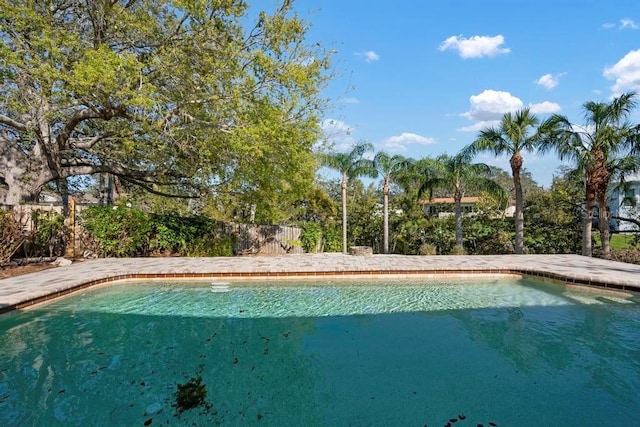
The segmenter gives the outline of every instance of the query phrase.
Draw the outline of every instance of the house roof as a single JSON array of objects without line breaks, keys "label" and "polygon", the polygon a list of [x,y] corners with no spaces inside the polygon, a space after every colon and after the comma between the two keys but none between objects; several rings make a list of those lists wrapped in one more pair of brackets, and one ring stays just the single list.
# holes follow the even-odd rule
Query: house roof
[{"label": "house roof", "polygon": [[[454,204],[454,198],[450,197],[444,198],[433,198],[429,200],[423,200],[419,201],[419,204],[426,205],[449,204]],[[462,197],[461,202],[463,204],[474,204],[479,202],[480,198],[478,197]]]}]

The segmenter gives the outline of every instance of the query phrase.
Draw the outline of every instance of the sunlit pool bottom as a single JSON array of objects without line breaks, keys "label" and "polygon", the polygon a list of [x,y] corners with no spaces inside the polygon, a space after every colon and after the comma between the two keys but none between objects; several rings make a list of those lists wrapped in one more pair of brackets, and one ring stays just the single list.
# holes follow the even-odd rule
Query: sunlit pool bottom
[{"label": "sunlit pool bottom", "polygon": [[[168,283],[122,284],[89,290],[28,311],[0,317],[0,425],[180,425],[363,426],[491,426],[575,426],[640,425],[640,305],[637,299],[567,289],[563,286],[510,277],[480,278],[474,280],[333,282],[315,283]],[[176,406],[177,388],[200,376],[206,389],[206,404],[180,413]]]}]

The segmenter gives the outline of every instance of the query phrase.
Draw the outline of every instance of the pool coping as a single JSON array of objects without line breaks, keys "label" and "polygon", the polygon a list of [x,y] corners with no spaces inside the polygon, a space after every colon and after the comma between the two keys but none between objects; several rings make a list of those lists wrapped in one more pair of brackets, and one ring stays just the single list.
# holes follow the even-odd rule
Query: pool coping
[{"label": "pool coping", "polygon": [[479,256],[414,256],[392,255],[356,256],[337,254],[305,254],[272,257],[196,258],[142,258],[102,259],[79,262],[67,266],[0,280],[0,314],[22,309],[73,293],[93,286],[129,280],[178,279],[184,280],[203,279],[293,279],[385,277],[434,277],[483,275],[487,274],[531,277],[573,285],[595,287],[618,291],[640,292],[640,266],[576,255],[511,255]]}]

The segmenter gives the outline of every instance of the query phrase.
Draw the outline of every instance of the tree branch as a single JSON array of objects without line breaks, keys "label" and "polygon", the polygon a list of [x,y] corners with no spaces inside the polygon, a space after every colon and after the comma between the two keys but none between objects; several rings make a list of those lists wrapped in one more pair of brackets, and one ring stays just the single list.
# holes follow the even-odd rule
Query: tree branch
[{"label": "tree branch", "polygon": [[142,188],[146,191],[150,193],[166,197],[173,198],[191,199],[195,199],[201,197],[198,195],[194,195],[174,194],[157,190],[143,182],[124,176],[119,176],[122,180]]},{"label": "tree branch", "polygon": [[89,150],[97,143],[116,134],[112,132],[109,132],[104,134],[96,136],[92,138],[87,138],[80,140],[81,139],[75,140],[70,140],[70,145],[75,148],[83,150]]},{"label": "tree branch", "polygon": [[56,139],[59,148],[62,149],[69,139],[71,134],[80,123],[86,120],[93,119],[97,119],[101,118],[105,120],[109,120],[116,116],[125,116],[123,108],[104,108],[99,110],[85,109],[77,112],[69,119]]},{"label": "tree branch", "polygon": [[7,116],[0,114],[0,123],[13,128],[18,131],[27,131],[27,125],[23,123],[17,121]]},{"label": "tree branch", "polygon": [[630,222],[640,227],[640,221],[635,219],[622,217],[614,215],[612,215],[611,218],[623,221]]},{"label": "tree branch", "polygon": [[175,180],[186,178],[189,176],[175,174],[169,171],[163,171],[159,172],[153,171],[144,171],[132,169],[119,165],[94,164],[87,161],[83,162],[82,159],[70,159],[64,161],[62,165],[63,168],[62,177],[66,177],[78,175],[90,175],[100,173],[109,173],[117,176],[151,184],[170,185],[178,184]]}]

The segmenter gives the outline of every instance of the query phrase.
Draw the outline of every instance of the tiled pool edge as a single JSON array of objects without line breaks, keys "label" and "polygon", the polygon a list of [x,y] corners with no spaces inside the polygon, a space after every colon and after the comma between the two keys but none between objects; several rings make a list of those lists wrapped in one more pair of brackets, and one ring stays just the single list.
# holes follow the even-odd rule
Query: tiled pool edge
[{"label": "tiled pool edge", "polygon": [[110,275],[46,293],[17,303],[0,306],[0,315],[50,301],[94,286],[123,281],[150,280],[159,279],[201,280],[226,278],[245,279],[275,279],[282,278],[299,279],[328,278],[356,278],[393,277],[397,278],[418,277],[432,278],[437,277],[456,277],[486,275],[515,275],[534,278],[571,285],[587,286],[619,291],[627,291],[640,293],[640,284],[634,284],[611,281],[596,280],[585,277],[571,276],[528,268],[524,269],[510,268],[477,268],[475,269],[438,269],[430,270],[426,269],[406,270],[377,270],[311,271],[247,271],[208,273],[134,273]]}]

